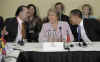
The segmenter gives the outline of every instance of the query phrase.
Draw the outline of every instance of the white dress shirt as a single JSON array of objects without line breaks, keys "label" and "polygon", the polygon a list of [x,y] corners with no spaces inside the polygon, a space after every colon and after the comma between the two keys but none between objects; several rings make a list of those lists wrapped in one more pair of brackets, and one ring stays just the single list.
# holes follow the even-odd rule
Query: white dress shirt
[{"label": "white dress shirt", "polygon": [[22,25],[23,21],[18,17],[17,16],[18,26],[18,31],[16,39],[16,43],[17,42],[22,40]]},{"label": "white dress shirt", "polygon": [[91,41],[88,37],[85,31],[83,23],[83,20],[82,20],[79,25],[81,30],[81,39],[82,37],[83,41],[86,41],[91,42]]}]

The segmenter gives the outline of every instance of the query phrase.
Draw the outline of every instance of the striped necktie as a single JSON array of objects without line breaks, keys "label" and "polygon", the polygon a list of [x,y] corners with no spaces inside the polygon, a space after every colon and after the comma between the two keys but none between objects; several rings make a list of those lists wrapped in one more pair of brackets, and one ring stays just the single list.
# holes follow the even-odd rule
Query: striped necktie
[{"label": "striped necktie", "polygon": [[25,39],[26,38],[26,34],[24,33],[26,33],[25,29],[25,25],[26,24],[22,23],[22,38]]}]

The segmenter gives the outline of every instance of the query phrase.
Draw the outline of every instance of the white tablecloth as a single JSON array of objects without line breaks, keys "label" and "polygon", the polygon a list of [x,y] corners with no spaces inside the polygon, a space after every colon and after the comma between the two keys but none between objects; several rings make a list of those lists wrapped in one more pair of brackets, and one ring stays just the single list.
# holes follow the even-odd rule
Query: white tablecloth
[{"label": "white tablecloth", "polygon": [[1,62],[2,59],[2,55],[0,53],[0,62]]},{"label": "white tablecloth", "polygon": [[[43,43],[25,43],[25,45],[23,46],[18,45],[15,43],[7,43],[7,48],[6,46],[7,52],[7,56],[12,56],[9,58],[10,57],[6,58],[6,62],[16,62],[16,59],[13,57],[18,57],[18,56],[20,52],[21,51],[36,51],[45,52],[49,52],[44,50],[43,51],[42,45],[43,47]],[[70,51],[100,51],[100,42],[94,42],[91,44],[87,46],[89,47],[81,47],[77,46],[77,41],[76,43],[74,42],[73,41],[74,47],[70,48]],[[20,49],[20,50],[13,50],[13,48]],[[66,50],[58,50],[61,51],[68,51]],[[56,49],[55,52],[57,51]],[[51,50],[50,52],[52,52]],[[54,52],[54,51],[53,50],[53,52]],[[11,57],[12,57],[12,58],[11,59]]]}]

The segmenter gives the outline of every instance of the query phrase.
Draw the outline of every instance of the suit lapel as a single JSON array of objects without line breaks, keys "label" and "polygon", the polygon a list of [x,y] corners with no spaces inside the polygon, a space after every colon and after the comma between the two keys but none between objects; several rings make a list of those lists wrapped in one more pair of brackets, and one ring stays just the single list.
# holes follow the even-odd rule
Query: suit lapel
[{"label": "suit lapel", "polygon": [[89,32],[88,23],[87,19],[84,19],[83,22],[84,29],[86,34],[89,39],[90,37],[89,38],[89,34],[88,30]]},{"label": "suit lapel", "polygon": [[15,35],[17,36],[18,30],[18,23],[17,18],[14,18],[14,23],[15,33],[16,31]]}]

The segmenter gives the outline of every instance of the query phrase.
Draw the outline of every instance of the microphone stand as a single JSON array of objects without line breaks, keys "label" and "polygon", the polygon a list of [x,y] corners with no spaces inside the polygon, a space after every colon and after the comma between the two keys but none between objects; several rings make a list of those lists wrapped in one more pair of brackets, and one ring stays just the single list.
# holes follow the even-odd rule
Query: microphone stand
[{"label": "microphone stand", "polygon": [[61,22],[62,20],[62,13],[60,11],[59,16]]},{"label": "microphone stand", "polygon": [[48,30],[48,41],[50,41],[51,33],[50,35],[50,30]]},{"label": "microphone stand", "polygon": [[60,42],[62,42],[62,27],[60,25],[59,29],[61,34],[60,35]]}]

